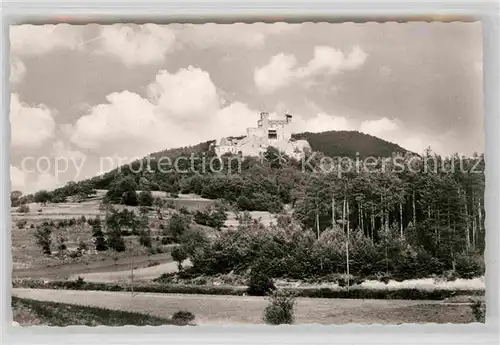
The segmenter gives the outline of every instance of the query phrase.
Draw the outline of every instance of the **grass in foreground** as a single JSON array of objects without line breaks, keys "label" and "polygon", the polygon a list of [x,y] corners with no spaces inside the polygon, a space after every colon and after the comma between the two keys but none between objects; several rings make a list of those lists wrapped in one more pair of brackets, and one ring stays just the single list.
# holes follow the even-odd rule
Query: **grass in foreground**
[{"label": "grass in foreground", "polygon": [[96,326],[100,325],[107,326],[122,326],[126,325],[145,326],[149,325],[153,326],[166,325],[185,325],[184,320],[176,321],[166,318],[165,319],[138,313],[118,311],[102,308],[75,305],[60,303],[40,301],[15,297],[12,297],[12,302],[13,320],[17,322],[22,326],[42,325],[55,326],[68,326],[75,325]]}]

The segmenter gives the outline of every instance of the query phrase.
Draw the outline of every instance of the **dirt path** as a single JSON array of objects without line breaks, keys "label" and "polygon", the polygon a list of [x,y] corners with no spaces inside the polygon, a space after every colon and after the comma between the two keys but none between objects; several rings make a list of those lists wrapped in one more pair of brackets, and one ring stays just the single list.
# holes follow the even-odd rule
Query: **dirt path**
[{"label": "dirt path", "polygon": [[[132,272],[131,267],[125,270],[108,272],[97,272],[78,274],[68,277],[71,280],[77,279],[79,275],[87,281],[96,282],[122,282],[131,281],[132,277]],[[143,267],[134,269],[133,274],[135,281],[144,280],[151,280],[159,277],[165,273],[170,273],[179,271],[175,262],[169,262],[149,267]],[[187,259],[183,264],[183,267],[187,267],[191,265]]]},{"label": "dirt path", "polygon": [[[16,288],[11,291],[14,296],[39,300],[103,307],[116,310],[135,311],[161,317],[169,316],[180,310],[188,310],[196,315],[196,323],[201,324],[251,324],[262,323],[262,317],[264,309],[268,302],[263,298],[257,297],[235,296],[195,295],[140,293],[134,296],[129,292],[78,291],[33,289],[24,289]],[[349,323],[358,323],[369,324],[373,323],[388,324],[415,323],[467,323],[473,321],[470,307],[466,305],[431,301],[326,299],[298,298],[295,310],[296,323],[344,324]]]}]

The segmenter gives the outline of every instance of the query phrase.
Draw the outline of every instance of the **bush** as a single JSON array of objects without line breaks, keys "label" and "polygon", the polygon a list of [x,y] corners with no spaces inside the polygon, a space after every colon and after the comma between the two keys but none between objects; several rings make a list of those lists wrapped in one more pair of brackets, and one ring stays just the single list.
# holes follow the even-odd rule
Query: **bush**
[{"label": "bush", "polygon": [[175,239],[171,236],[163,236],[161,239],[161,244],[166,245],[175,243]]},{"label": "bush", "polygon": [[288,324],[292,324],[294,321],[294,314],[295,296],[293,292],[287,291],[277,290],[272,293],[269,297],[270,304],[265,308],[264,315],[264,321],[268,324],[273,325]]},{"label": "bush", "polygon": [[457,255],[456,260],[455,269],[457,274],[460,278],[469,279],[476,277],[484,275],[485,269],[485,265],[483,257],[477,254],[473,253],[465,254],[461,254]]},{"label": "bush", "polygon": [[29,213],[30,211],[30,209],[28,205],[24,204],[22,205],[17,208],[17,212],[22,213]]},{"label": "bush", "polygon": [[471,306],[472,312],[474,316],[476,322],[485,323],[485,313],[486,315],[485,303],[479,300],[475,300],[477,301],[470,301],[472,302]]},{"label": "bush", "polygon": [[78,246],[78,250],[81,252],[88,250],[88,246],[83,240],[79,242]]},{"label": "bush", "polygon": [[251,270],[250,274],[248,286],[248,294],[255,296],[263,296],[268,294],[276,289],[273,280],[268,276],[267,272],[260,267],[256,266]]},{"label": "bush", "polygon": [[186,325],[191,322],[195,319],[195,315],[192,313],[188,311],[186,311],[182,310],[184,311],[179,311],[173,314],[172,319],[174,321],[182,325]]},{"label": "bush", "polygon": [[23,219],[16,221],[16,226],[20,229],[24,229],[27,223],[27,220]]}]

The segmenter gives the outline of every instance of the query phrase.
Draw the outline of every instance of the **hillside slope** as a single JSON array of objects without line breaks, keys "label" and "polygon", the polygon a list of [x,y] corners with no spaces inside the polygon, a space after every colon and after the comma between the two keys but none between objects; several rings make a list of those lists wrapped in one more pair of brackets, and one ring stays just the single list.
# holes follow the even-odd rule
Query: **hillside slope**
[{"label": "hillside slope", "polygon": [[313,151],[321,152],[327,156],[334,157],[346,157],[355,158],[357,154],[361,159],[369,156],[380,157],[389,157],[395,153],[405,154],[409,151],[403,148],[398,145],[370,135],[356,131],[325,131],[327,132],[315,133],[308,132],[295,134],[293,136],[294,139],[304,139],[308,141],[311,146]]}]

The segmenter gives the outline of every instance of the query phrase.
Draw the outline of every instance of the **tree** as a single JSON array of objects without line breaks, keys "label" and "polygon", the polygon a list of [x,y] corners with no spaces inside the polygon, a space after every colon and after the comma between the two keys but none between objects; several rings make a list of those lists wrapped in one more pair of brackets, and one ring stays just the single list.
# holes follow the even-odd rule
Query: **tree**
[{"label": "tree", "polygon": [[36,192],[34,196],[34,201],[43,205],[44,205],[48,202],[50,202],[52,197],[50,193],[46,190],[41,190],[37,192]]},{"label": "tree", "polygon": [[120,220],[116,210],[112,210],[111,212],[106,215],[106,225],[107,229],[106,234],[106,242],[108,247],[118,252],[125,251],[126,248],[124,240],[123,240]]},{"label": "tree", "polygon": [[46,255],[50,255],[51,253],[51,245],[52,241],[51,237],[52,233],[52,230],[48,224],[47,225],[43,225],[37,229],[34,235],[36,240],[36,244],[41,248],[43,253]]},{"label": "tree", "polygon": [[11,207],[15,207],[19,205],[20,204],[20,200],[22,196],[22,192],[18,191],[19,190],[15,190],[11,192],[11,197],[10,195],[11,203]]},{"label": "tree", "polygon": [[139,244],[145,247],[151,248],[152,244],[151,233],[151,231],[149,227],[149,222],[147,210],[148,209],[144,210],[141,206],[141,213],[139,223]]},{"label": "tree", "polygon": [[154,201],[154,199],[151,191],[149,190],[145,190],[139,193],[138,201],[138,204],[141,206],[152,206]]},{"label": "tree", "polygon": [[99,251],[103,251],[107,250],[107,245],[105,237],[102,228],[102,224],[99,216],[98,215],[93,222],[92,229],[92,236],[94,237],[95,241],[96,250]]},{"label": "tree", "polygon": [[174,214],[169,221],[168,228],[168,229],[170,233],[177,242],[180,238],[189,227],[189,221],[187,217],[183,215],[179,214]]},{"label": "tree", "polygon": [[248,294],[255,296],[264,296],[276,289],[273,281],[269,275],[269,271],[266,265],[263,260],[259,260],[251,269],[250,274],[248,285]]},{"label": "tree", "polygon": [[136,189],[137,189],[137,184],[132,176],[124,176],[122,175],[114,180],[114,181],[110,186],[106,195],[109,201],[113,203],[121,203],[126,205],[135,206],[138,204]]},{"label": "tree", "polygon": [[177,262],[179,272],[180,271],[182,270],[182,265],[183,261],[187,259],[188,257],[187,253],[183,246],[177,246],[173,248],[171,253],[173,260]]}]

